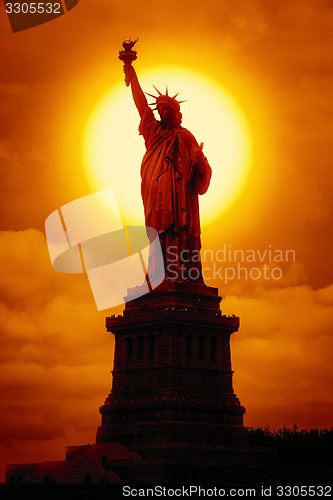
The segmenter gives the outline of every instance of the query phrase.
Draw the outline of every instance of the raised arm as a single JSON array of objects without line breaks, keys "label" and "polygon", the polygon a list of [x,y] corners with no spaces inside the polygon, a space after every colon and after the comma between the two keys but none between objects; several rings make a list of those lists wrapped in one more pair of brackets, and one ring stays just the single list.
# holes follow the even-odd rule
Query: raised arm
[{"label": "raised arm", "polygon": [[148,107],[148,103],[145,95],[140,86],[134,67],[126,64],[124,67],[124,72],[129,82],[130,80],[131,86],[132,94],[134,102],[138,110],[140,117],[142,118],[144,113]]}]

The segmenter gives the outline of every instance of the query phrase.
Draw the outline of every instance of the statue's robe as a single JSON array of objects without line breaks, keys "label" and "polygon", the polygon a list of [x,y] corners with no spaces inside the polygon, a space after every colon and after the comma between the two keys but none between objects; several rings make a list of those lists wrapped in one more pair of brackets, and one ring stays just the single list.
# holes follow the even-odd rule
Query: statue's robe
[{"label": "statue's robe", "polygon": [[190,252],[199,251],[201,247],[198,195],[207,192],[211,176],[211,169],[196,140],[190,132],[182,127],[170,130],[162,128],[161,122],[156,119],[151,109],[147,108],[140,122],[139,131],[144,138],[146,147],[146,152],[143,158],[141,168],[141,192],[143,200],[146,226],[154,228],[159,234],[165,259],[169,260],[166,254],[168,245],[177,246],[179,252],[186,250]]}]

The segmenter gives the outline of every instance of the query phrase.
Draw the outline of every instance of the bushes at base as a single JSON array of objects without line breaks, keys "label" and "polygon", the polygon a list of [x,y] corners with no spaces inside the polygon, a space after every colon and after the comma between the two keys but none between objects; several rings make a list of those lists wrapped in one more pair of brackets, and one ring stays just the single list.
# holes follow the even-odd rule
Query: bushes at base
[{"label": "bushes at base", "polygon": [[320,430],[316,429],[305,430],[300,429],[295,424],[291,430],[285,426],[278,430],[270,430],[268,426],[258,428],[248,427],[250,444],[257,446],[266,446],[279,448],[280,463],[321,464],[333,464],[333,428]]}]

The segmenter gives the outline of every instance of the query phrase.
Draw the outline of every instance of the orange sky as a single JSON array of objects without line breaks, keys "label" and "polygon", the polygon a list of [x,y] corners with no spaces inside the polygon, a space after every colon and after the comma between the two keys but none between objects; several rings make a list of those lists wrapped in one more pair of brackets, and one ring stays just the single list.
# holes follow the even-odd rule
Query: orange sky
[{"label": "orange sky", "polygon": [[[333,267],[332,263],[333,99],[333,0],[239,0],[236,4],[224,0],[157,3],[113,0],[81,1],[72,11],[46,25],[13,34],[1,2],[0,21],[0,157],[1,173],[0,292],[1,296],[0,429],[0,467],[3,472],[5,463],[63,459],[66,445],[94,442],[99,418],[98,407],[109,393],[113,343],[103,327],[106,311],[97,313],[86,277],[60,274],[51,269],[45,241],[44,223],[47,216],[62,205],[92,192],[82,166],[81,147],[84,125],[95,104],[109,87],[124,77],[117,57],[123,38],[139,36],[137,72],[156,64],[182,64],[215,78],[234,96],[247,117],[253,140],[253,162],[250,177],[240,197],[214,224],[203,226],[203,247],[215,252],[222,248],[263,250],[295,250],[295,261],[269,264],[283,269],[281,279],[234,279],[226,283],[217,278],[207,283],[218,287],[223,298],[223,312],[241,316],[241,328],[231,341],[235,391],[247,409],[245,425],[258,426],[332,427]],[[247,263],[249,268],[263,265]]]}]

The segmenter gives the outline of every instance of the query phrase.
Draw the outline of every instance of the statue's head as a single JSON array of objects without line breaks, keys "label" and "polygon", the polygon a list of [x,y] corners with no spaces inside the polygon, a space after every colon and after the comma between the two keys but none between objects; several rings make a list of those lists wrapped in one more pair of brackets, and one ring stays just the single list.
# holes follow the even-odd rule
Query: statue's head
[{"label": "statue's head", "polygon": [[156,101],[156,108],[159,114],[162,124],[165,123],[165,124],[169,123],[174,120],[177,126],[181,126],[182,116],[179,105],[178,101],[172,102],[168,100],[161,99]]},{"label": "statue's head", "polygon": [[166,94],[162,94],[154,85],[155,90],[158,92],[159,96],[154,96],[151,94],[147,94],[155,99],[155,103],[150,105],[155,106],[160,116],[162,122],[169,122],[175,120],[177,126],[180,126],[182,119],[182,115],[180,111],[180,103],[184,102],[186,101],[177,101],[176,97],[178,96],[178,92],[174,97],[169,96],[168,92],[168,88],[166,88]]}]

